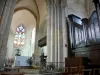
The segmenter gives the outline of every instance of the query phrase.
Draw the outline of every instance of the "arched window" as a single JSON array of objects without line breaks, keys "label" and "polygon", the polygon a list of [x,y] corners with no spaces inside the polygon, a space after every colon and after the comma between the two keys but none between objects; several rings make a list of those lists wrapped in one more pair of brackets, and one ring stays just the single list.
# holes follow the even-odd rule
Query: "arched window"
[{"label": "arched window", "polygon": [[24,44],[25,36],[25,32],[24,34],[25,30],[22,24],[20,25],[16,28],[16,30],[14,40],[14,45],[17,46],[23,46]]}]

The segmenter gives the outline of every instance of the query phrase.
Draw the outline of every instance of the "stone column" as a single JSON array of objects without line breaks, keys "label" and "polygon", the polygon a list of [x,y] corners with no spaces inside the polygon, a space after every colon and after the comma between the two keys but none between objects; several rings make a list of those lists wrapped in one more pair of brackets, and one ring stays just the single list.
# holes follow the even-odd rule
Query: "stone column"
[{"label": "stone column", "polygon": [[[63,35],[62,33],[63,37],[63,53],[62,58],[63,56],[62,62],[65,62],[65,57],[68,57],[68,48],[64,45],[67,45],[67,27],[66,20],[65,9],[67,6],[67,0],[63,0],[62,4],[61,5],[62,9],[61,7],[62,15],[62,31]],[[66,66],[64,65],[66,64],[62,63],[63,66]]]},{"label": "stone column", "polygon": [[55,62],[55,17],[54,13],[55,15],[54,10],[54,0],[50,0],[48,3],[49,6],[50,5],[49,7],[48,5],[49,12],[48,11],[49,15],[48,18],[49,16],[49,21],[47,27],[47,42],[48,52],[50,52],[50,54],[48,53],[49,54],[48,57],[50,60],[50,62]]},{"label": "stone column", "polygon": [[51,6],[52,4],[51,9],[51,62],[55,62],[55,11],[54,4],[54,0],[51,0]]},{"label": "stone column", "polygon": [[[61,64],[57,64],[60,62],[63,62],[63,57],[64,59],[63,53],[64,51],[63,50],[65,46],[65,43],[67,43],[63,41],[66,41],[66,36],[65,38],[66,34],[65,32],[66,32],[65,20],[65,16],[64,13],[65,15],[64,11],[65,13],[63,6],[62,6],[64,2],[62,2],[66,0],[48,0],[48,5],[49,12],[49,16],[48,20],[49,18],[49,23],[47,29],[48,30],[47,35],[47,41],[48,51],[51,51],[49,58],[51,58],[51,62],[57,62],[56,66],[58,67],[59,65],[59,68]],[[66,51],[67,53],[67,50]]]},{"label": "stone column", "polygon": [[10,58],[15,56],[15,54],[13,48],[14,37],[14,33],[10,30],[9,29],[9,33],[7,45],[7,51],[6,58]]},{"label": "stone column", "polygon": [[[48,52],[47,58],[47,62],[51,62],[51,6],[48,6],[48,17],[47,30],[47,51],[48,49],[47,53]],[[50,5],[52,3],[49,2],[46,4]]]},{"label": "stone column", "polygon": [[40,57],[39,59],[40,53],[38,45],[38,42],[39,38],[38,40],[39,34],[39,29],[38,31],[39,27],[37,26],[36,25],[36,29],[35,40],[35,44],[34,51],[34,55],[36,60],[34,61],[35,65],[37,62],[40,62]]},{"label": "stone column", "polygon": [[56,61],[55,65],[57,69],[58,67],[58,17],[59,17],[57,13],[58,11],[57,10],[58,4],[56,4],[57,2],[57,0],[55,0],[54,7],[55,5],[54,9],[55,13],[55,63]]},{"label": "stone column", "polygon": [[63,55],[63,39],[64,41],[63,37],[62,24],[62,9],[61,4],[63,0],[59,0],[58,13],[58,17],[59,15],[58,20],[58,59],[59,65],[57,66],[62,67],[62,63]]},{"label": "stone column", "polygon": [[7,44],[9,32],[12,18],[13,13],[15,4],[16,2],[16,0],[5,0],[7,1],[3,0],[5,1],[4,7],[2,12],[2,16],[0,17],[2,17],[0,27],[0,68],[3,67],[4,62],[6,54],[8,53],[6,53],[7,51]]}]

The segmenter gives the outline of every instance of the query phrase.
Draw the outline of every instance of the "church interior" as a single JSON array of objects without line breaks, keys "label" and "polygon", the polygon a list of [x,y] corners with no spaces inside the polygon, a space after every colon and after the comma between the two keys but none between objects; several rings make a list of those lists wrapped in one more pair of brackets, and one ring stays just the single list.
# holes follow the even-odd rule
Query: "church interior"
[{"label": "church interior", "polygon": [[3,75],[100,75],[100,24],[100,15],[99,17],[100,11],[100,0],[0,0],[0,52],[0,74]]}]

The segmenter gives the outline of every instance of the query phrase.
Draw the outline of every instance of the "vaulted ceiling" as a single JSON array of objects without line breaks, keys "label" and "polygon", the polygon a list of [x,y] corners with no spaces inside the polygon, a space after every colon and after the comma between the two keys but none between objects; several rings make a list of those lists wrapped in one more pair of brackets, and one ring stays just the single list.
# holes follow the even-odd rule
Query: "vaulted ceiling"
[{"label": "vaulted ceiling", "polygon": [[31,13],[28,11],[24,9],[22,10],[20,10],[15,13],[14,14],[12,19],[11,28],[11,32],[14,33],[16,32],[17,25],[18,27],[21,23],[25,28],[25,31],[30,31],[30,33],[33,29],[34,28],[36,27],[36,20],[32,13]]},{"label": "vaulted ceiling", "polygon": [[15,12],[22,9],[26,9],[30,11],[34,16],[36,18],[37,22],[39,22],[40,25],[44,19],[45,16],[47,11],[46,7],[46,3],[45,0],[16,0],[16,3]]},{"label": "vaulted ceiling", "polygon": [[13,17],[12,19],[11,28],[11,32],[15,32],[16,31],[16,27],[20,24],[24,24],[24,26],[26,29],[30,29],[31,30],[35,27],[41,25],[41,24],[43,21],[45,17],[47,11],[46,7],[46,3],[45,0],[16,0],[16,4]]}]

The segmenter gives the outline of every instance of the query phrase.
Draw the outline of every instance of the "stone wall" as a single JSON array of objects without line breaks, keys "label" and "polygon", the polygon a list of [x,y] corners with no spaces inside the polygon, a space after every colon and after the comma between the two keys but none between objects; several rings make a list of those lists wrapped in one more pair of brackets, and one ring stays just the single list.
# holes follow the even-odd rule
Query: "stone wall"
[{"label": "stone wall", "polygon": [[87,13],[85,7],[85,0],[67,0],[66,14],[66,16],[70,14],[73,14],[82,18],[85,17],[87,17]]},{"label": "stone wall", "polygon": [[[7,45],[7,58],[11,58],[15,56],[16,52],[15,48],[16,50],[18,47],[21,51],[21,56],[32,56],[32,55],[34,52],[34,41],[33,41],[33,45],[32,43],[32,30],[27,29],[26,31],[27,31],[25,34],[25,39],[24,46],[14,46],[14,36],[15,38],[14,34],[15,35],[13,31],[13,35],[10,31]],[[35,38],[33,39],[33,40],[35,40]]]},{"label": "stone wall", "polygon": [[95,9],[96,11],[95,6],[93,2],[93,0],[87,0],[86,7],[87,5],[86,9],[87,7],[88,17],[90,17],[90,16]]},{"label": "stone wall", "polygon": [[87,17],[87,13],[85,7],[85,0],[67,0],[66,14],[66,16],[70,14],[73,14],[82,18],[85,17]]},{"label": "stone wall", "polygon": [[66,16],[67,18],[67,15],[72,14],[73,14],[80,17],[80,18],[84,18],[84,17],[88,18],[92,13],[95,9],[95,7],[92,1],[93,0],[67,0],[66,14]]}]

